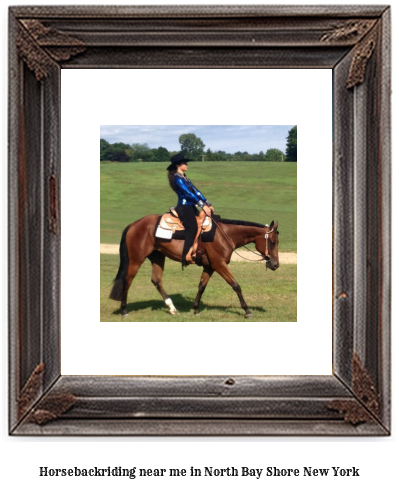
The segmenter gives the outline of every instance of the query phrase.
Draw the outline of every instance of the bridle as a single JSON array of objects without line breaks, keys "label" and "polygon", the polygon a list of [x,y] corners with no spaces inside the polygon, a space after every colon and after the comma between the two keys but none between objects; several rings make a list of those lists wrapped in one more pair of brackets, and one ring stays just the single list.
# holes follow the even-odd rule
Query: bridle
[{"label": "bridle", "polygon": [[[225,238],[232,250],[236,254],[241,258],[247,261],[258,262],[262,261],[266,262],[266,267],[271,261],[269,254],[269,235],[274,232],[275,228],[274,227],[270,230],[265,233],[265,252],[266,253],[262,254],[257,251],[254,251],[245,245],[243,245],[244,248],[254,254],[261,257],[260,259],[256,260],[249,259],[242,256],[235,249],[231,244],[230,239],[219,226],[217,222],[212,218],[212,220],[216,226]],[[265,224],[265,227],[271,227],[267,224]]]},{"label": "bridle", "polygon": [[[265,234],[265,256],[266,262],[268,258],[270,262],[269,249],[269,236],[273,231],[274,233],[274,227],[266,233]],[[269,227],[267,223],[265,226],[268,227]]]}]

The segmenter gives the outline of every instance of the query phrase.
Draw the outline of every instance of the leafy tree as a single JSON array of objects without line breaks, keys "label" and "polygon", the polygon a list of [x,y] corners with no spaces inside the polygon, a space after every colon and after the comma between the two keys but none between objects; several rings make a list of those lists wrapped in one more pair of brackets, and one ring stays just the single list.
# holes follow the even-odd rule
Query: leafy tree
[{"label": "leafy tree", "polygon": [[105,139],[100,139],[100,161],[105,160],[106,160],[105,154],[110,145]]},{"label": "leafy tree", "polygon": [[248,156],[247,156],[245,160],[254,161],[264,161],[265,159],[265,155],[262,151],[257,154],[258,153],[251,154]]},{"label": "leafy tree", "polygon": [[110,160],[118,162],[129,162],[129,157],[125,151],[124,150],[120,150],[114,149],[112,152],[111,158]]},{"label": "leafy tree", "polygon": [[232,160],[235,161],[249,161],[251,156],[250,155],[248,152],[237,151],[231,157]]},{"label": "leafy tree", "polygon": [[283,152],[282,151],[278,149],[273,148],[267,150],[265,156],[265,160],[271,162],[280,162],[283,160],[284,156]]},{"label": "leafy tree", "polygon": [[170,160],[170,156],[169,152],[166,148],[162,147],[158,147],[158,149],[153,149],[154,156],[155,162],[167,162]]},{"label": "leafy tree", "polygon": [[238,151],[239,152],[235,152],[233,156],[233,160],[236,161],[242,161],[243,159],[242,155],[243,156],[242,152]]},{"label": "leafy tree", "polygon": [[103,160],[108,160],[112,161],[113,159],[113,150],[111,145],[107,148],[102,152],[101,151],[101,155],[100,159]]},{"label": "leafy tree", "polygon": [[179,137],[179,141],[181,148],[181,150],[185,156],[189,159],[196,160],[201,160],[203,152],[205,145],[201,139],[191,132],[187,134],[183,134]]},{"label": "leafy tree", "polygon": [[100,151],[104,151],[110,144],[104,139],[100,139]]},{"label": "leafy tree", "polygon": [[126,151],[126,150],[130,149],[130,145],[126,144],[122,142],[118,142],[110,145],[116,150],[122,150]]},{"label": "leafy tree", "polygon": [[100,160],[105,160],[121,162],[127,162],[131,159],[128,154],[130,147],[130,145],[119,142],[120,143],[109,144],[105,139],[100,139]]},{"label": "leafy tree", "polygon": [[290,162],[297,162],[297,126],[294,126],[289,132],[287,137],[286,156],[286,160]]},{"label": "leafy tree", "polygon": [[135,143],[131,145],[131,160],[137,161],[138,160],[148,162],[154,161],[155,157],[154,154],[156,151],[156,149],[150,149],[150,147],[146,144]]},{"label": "leafy tree", "polygon": [[113,154],[112,160],[119,162],[129,162],[131,158],[132,157],[128,154],[131,150],[131,146],[122,142],[117,142],[119,143],[112,144],[111,146]]}]

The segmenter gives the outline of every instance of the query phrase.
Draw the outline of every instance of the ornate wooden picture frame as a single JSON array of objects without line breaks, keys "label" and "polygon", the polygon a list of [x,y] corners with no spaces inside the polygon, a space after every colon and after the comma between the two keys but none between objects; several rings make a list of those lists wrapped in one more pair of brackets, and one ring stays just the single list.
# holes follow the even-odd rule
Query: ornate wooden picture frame
[{"label": "ornate wooden picture frame", "polygon": [[[9,337],[10,345],[9,432],[13,435],[341,435],[349,436],[384,435],[390,434],[390,220],[390,10],[388,6],[269,6],[45,7],[10,7],[9,16]],[[60,374],[60,178],[60,69],[111,68],[155,68],[331,68],[334,80],[333,193],[333,339],[332,372],[330,376],[286,377],[247,376],[177,377],[135,377],[65,376]]]}]

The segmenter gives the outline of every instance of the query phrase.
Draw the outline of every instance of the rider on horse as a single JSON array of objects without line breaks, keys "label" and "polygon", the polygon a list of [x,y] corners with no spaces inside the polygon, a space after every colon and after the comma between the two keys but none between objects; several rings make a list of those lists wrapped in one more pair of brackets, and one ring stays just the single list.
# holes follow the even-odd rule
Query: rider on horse
[{"label": "rider on horse", "polygon": [[196,217],[198,213],[197,207],[203,210],[207,216],[211,216],[214,212],[212,205],[192,183],[185,174],[188,168],[187,163],[192,159],[187,159],[182,153],[178,153],[171,158],[171,164],[167,167],[169,183],[178,196],[178,202],[175,209],[186,230],[185,241],[182,256],[182,266],[195,263],[191,257],[190,251],[197,233],[197,222]]}]

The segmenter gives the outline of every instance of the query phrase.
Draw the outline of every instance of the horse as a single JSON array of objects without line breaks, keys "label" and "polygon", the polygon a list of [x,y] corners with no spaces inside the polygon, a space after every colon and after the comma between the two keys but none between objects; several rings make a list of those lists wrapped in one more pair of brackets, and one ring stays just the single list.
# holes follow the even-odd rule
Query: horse
[{"label": "horse", "polygon": [[[203,268],[197,294],[193,305],[194,315],[200,315],[199,305],[201,298],[211,277],[215,271],[230,285],[237,295],[246,318],[251,318],[252,314],[244,299],[240,286],[233,276],[228,266],[234,250],[253,242],[261,260],[265,262],[266,268],[274,271],[279,267],[278,244],[278,222],[271,222],[270,226],[252,222],[224,219],[220,219],[218,223],[213,219],[213,227],[216,227],[214,238],[212,242],[201,241],[201,246],[195,262]],[[147,258],[152,263],[152,274],[151,281],[161,295],[171,314],[176,314],[177,310],[162,285],[162,276],[166,257],[177,262],[181,261],[184,241],[179,239],[166,240],[155,237],[155,229],[160,217],[159,215],[148,215],[125,227],[120,244],[120,264],[109,298],[121,302],[121,308],[122,316],[127,316],[127,295],[132,282],[140,267]]]}]

